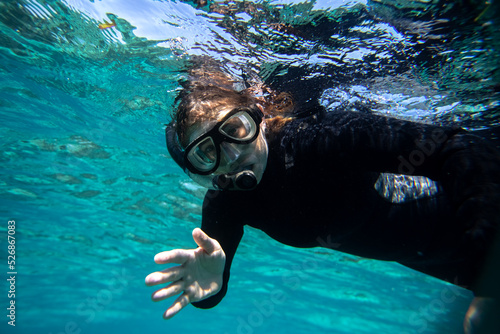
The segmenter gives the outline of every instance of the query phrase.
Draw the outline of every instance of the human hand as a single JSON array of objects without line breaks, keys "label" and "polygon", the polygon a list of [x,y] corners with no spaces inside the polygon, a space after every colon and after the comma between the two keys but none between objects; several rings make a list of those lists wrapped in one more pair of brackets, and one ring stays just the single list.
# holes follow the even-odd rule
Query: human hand
[{"label": "human hand", "polygon": [[226,256],[217,240],[210,238],[201,229],[197,228],[192,231],[193,238],[199,247],[196,249],[185,250],[179,249],[157,253],[154,259],[157,264],[177,263],[181,265],[168,268],[164,270],[152,273],[146,277],[145,282],[147,286],[152,286],[172,282],[167,286],[156,291],[152,295],[152,301],[160,301],[175,295],[182,293],[175,301],[165,312],[163,316],[166,319],[171,318],[190,303],[200,301],[209,297],[219,292],[222,286],[222,280]]}]

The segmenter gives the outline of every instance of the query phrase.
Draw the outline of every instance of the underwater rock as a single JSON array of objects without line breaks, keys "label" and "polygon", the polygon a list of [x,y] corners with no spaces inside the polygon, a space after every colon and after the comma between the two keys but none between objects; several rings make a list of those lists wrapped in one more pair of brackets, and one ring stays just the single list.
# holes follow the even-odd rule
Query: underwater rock
[{"label": "underwater rock", "polygon": [[40,150],[43,151],[55,152],[61,150],[60,146],[59,145],[55,139],[55,142],[48,142],[47,140],[43,139],[32,139],[34,140],[29,140],[28,143],[34,146]]},{"label": "underwater rock", "polygon": [[194,196],[199,199],[204,199],[207,189],[200,186],[192,182],[181,182],[180,185],[181,189],[185,192]]},{"label": "underwater rock", "polygon": [[33,198],[37,198],[38,196],[34,193],[30,191],[23,189],[18,188],[14,188],[6,191],[12,194],[26,197]]},{"label": "underwater rock", "polygon": [[17,175],[13,178],[17,181],[24,182],[22,183],[33,185],[50,184],[53,182],[37,177],[33,177],[25,175]]},{"label": "underwater rock", "polygon": [[78,192],[71,194],[74,196],[80,198],[91,198],[96,196],[102,193],[101,191],[91,190],[85,190],[87,191]]},{"label": "underwater rock", "polygon": [[108,179],[103,181],[102,183],[106,185],[111,185],[117,182],[118,178],[111,178],[113,179]]},{"label": "underwater rock", "polygon": [[60,173],[54,174],[53,174],[49,176],[61,182],[68,184],[82,184],[83,182],[79,179],[71,175],[70,175]]},{"label": "underwater rock", "polygon": [[197,222],[199,221],[202,209],[200,204],[195,203],[192,199],[189,200],[183,197],[177,196],[173,194],[164,194],[156,198],[155,199],[155,203],[163,210],[168,210],[169,214],[174,217],[186,221]]},{"label": "underwater rock", "polygon": [[138,236],[132,233],[128,232],[127,234],[126,232],[124,236],[128,239],[130,239],[137,242],[144,244],[152,244],[155,242],[151,240],[150,239]]},{"label": "underwater rock", "polygon": [[150,222],[151,223],[163,225],[164,224],[162,220],[161,222],[161,220],[156,218],[149,217],[145,219],[147,220],[146,221]]},{"label": "underwater rock", "polygon": [[73,155],[77,157],[86,157],[92,159],[106,159],[110,157],[110,154],[103,149],[103,148],[87,139],[83,137],[79,136],[73,136],[69,139],[72,140],[66,146],[66,150]]},{"label": "underwater rock", "polygon": [[84,244],[88,246],[91,246],[93,243],[92,239],[87,236],[83,235],[62,235],[58,237],[61,240],[69,241],[74,242],[80,243]]},{"label": "underwater rock", "polygon": [[84,178],[93,180],[97,180],[98,176],[97,178],[97,175],[88,173],[83,173],[79,175],[83,177],[84,177]]},{"label": "underwater rock", "polygon": [[139,211],[147,215],[154,215],[158,213],[147,204],[151,204],[151,200],[146,198],[144,198],[139,200],[134,204],[131,205],[127,208],[135,211]]},{"label": "underwater rock", "polygon": [[132,110],[144,110],[144,109],[158,105],[162,104],[158,101],[154,101],[149,98],[141,96],[135,96],[131,99],[124,99],[120,101],[128,108]]},{"label": "underwater rock", "polygon": [[142,183],[147,181],[146,180],[137,178],[135,177],[126,177],[125,180],[126,181],[134,182],[138,183]]},{"label": "underwater rock", "polygon": [[69,138],[57,139],[37,139],[29,140],[28,143],[38,148],[39,150],[53,152],[67,152],[72,155],[78,157],[84,157],[92,159],[108,159],[111,155],[100,146],[84,137],[78,135],[74,135]]},{"label": "underwater rock", "polygon": [[160,185],[160,183],[156,181],[154,181],[143,179],[138,178],[129,176],[125,178],[125,181],[135,182],[138,183],[145,183],[143,182],[150,183],[156,185]]}]

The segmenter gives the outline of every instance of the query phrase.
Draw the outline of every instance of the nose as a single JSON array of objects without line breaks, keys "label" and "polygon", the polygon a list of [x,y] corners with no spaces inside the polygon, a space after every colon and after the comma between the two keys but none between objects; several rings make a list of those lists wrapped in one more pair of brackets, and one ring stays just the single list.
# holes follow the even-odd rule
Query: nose
[{"label": "nose", "polygon": [[240,156],[243,151],[242,145],[240,145],[232,143],[223,142],[222,144],[221,142],[221,152],[223,160],[228,164],[234,163]]}]

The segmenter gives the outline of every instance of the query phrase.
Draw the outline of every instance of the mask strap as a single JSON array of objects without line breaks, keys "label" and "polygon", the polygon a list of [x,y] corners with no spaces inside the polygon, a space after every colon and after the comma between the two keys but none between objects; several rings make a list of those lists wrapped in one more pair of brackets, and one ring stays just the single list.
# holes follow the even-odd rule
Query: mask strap
[{"label": "mask strap", "polygon": [[181,148],[179,143],[177,139],[176,128],[176,123],[172,121],[170,124],[168,124],[165,130],[166,136],[166,142],[168,150],[171,156],[176,163],[186,172],[186,167],[184,161],[184,152]]}]

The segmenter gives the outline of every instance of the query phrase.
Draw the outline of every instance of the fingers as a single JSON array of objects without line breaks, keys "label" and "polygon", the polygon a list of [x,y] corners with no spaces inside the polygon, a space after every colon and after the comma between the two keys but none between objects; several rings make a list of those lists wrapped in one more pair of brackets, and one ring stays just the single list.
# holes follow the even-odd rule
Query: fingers
[{"label": "fingers", "polygon": [[185,272],[184,268],[180,266],[169,268],[162,271],[152,273],[146,277],[145,282],[147,286],[154,286],[154,285],[177,281],[183,277]]},{"label": "fingers", "polygon": [[193,251],[191,250],[176,249],[176,250],[167,251],[159,253],[155,255],[154,260],[157,264],[161,264],[172,263],[183,264],[193,256]]},{"label": "fingers", "polygon": [[185,293],[182,294],[182,295],[178,297],[174,303],[172,305],[163,315],[164,319],[169,319],[171,318],[190,303],[190,301],[189,296]]},{"label": "fingers", "polygon": [[184,290],[184,282],[180,281],[177,281],[172,283],[166,287],[158,290],[153,293],[152,296],[152,300],[156,302],[159,301],[166,299],[175,295],[178,294]]},{"label": "fingers", "polygon": [[203,250],[209,254],[213,253],[216,250],[221,248],[217,240],[211,238],[200,229],[199,228],[195,228],[192,233],[194,241],[196,242],[198,246],[202,248]]}]

